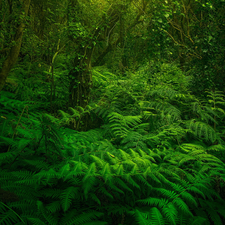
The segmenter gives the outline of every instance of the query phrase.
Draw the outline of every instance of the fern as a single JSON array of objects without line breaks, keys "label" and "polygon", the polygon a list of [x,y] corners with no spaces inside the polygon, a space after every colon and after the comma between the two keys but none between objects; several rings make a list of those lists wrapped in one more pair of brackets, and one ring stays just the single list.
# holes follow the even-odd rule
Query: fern
[{"label": "fern", "polygon": [[193,119],[191,120],[186,122],[186,127],[192,131],[194,131],[193,134],[198,137],[201,138],[202,136],[206,139],[204,140],[209,140],[213,143],[215,140],[219,139],[219,137],[213,128],[211,127],[207,124],[202,122],[196,121]]},{"label": "fern", "polygon": [[64,212],[65,212],[69,209],[72,202],[71,201],[72,197],[74,199],[75,197],[78,193],[78,189],[74,187],[68,187],[68,188],[64,190],[60,196],[61,200],[62,207]]},{"label": "fern", "polygon": [[[59,223],[62,224],[69,225],[78,224],[76,225],[84,224],[84,225],[89,223],[87,222],[93,222],[94,224],[94,219],[98,218],[96,217],[100,217],[104,214],[93,210],[88,212],[83,213],[79,215],[77,215],[77,210],[75,209],[72,210],[69,211],[71,212],[65,213],[65,216],[61,219]],[[96,221],[96,224],[98,224],[98,221]],[[104,224],[106,223],[101,223]],[[101,224],[100,222],[99,224]]]},{"label": "fern", "polygon": [[176,208],[173,204],[169,203],[165,205],[164,206],[162,209],[162,214],[164,214],[170,224],[176,224],[176,218],[178,214],[178,212]]},{"label": "fern", "polygon": [[[4,168],[0,174],[1,187],[4,195],[0,195],[7,202],[8,208],[0,204],[1,219],[6,223],[11,224],[20,223],[21,219],[26,223],[39,224],[134,224],[194,224],[212,220],[220,225],[224,202],[214,189],[218,183],[215,176],[219,179],[224,179],[224,165],[220,159],[208,153],[212,151],[223,151],[222,135],[212,125],[221,123],[220,117],[224,110],[216,110],[214,106],[204,105],[189,94],[162,87],[152,92],[148,90],[146,96],[141,96],[138,91],[132,92],[130,82],[123,82],[123,88],[111,85],[99,102],[85,108],[78,107],[70,108],[68,112],[60,110],[61,120],[50,115],[21,114],[21,120],[13,122],[17,127],[14,137],[7,133],[9,129],[9,123],[5,121],[1,139],[1,146],[11,147],[9,152],[0,153],[0,163]],[[72,124],[77,128],[83,115],[87,115],[91,112],[96,113],[103,118],[105,124],[100,128],[83,132],[74,131],[61,126],[64,124]],[[4,100],[6,106],[12,110],[17,103],[10,99],[10,104],[6,104],[8,100]],[[202,141],[191,140],[186,144],[189,134]],[[209,147],[207,143],[218,140],[218,144]],[[18,196],[17,201],[11,201],[12,193]],[[214,97],[212,104],[223,101]],[[103,73],[99,72],[96,76],[102,77]]]}]

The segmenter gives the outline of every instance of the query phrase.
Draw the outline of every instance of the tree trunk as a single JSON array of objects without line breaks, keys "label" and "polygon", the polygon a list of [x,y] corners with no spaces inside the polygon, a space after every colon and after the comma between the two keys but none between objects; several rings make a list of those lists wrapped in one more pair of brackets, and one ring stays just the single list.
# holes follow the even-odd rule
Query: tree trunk
[{"label": "tree trunk", "polygon": [[[73,107],[78,106],[80,106],[84,108],[88,103],[89,101],[89,97],[92,86],[91,62],[93,48],[86,48],[89,46],[87,46],[84,51],[84,47],[79,49],[80,54],[83,54],[84,56],[82,60],[80,60],[76,57],[74,60],[74,67],[69,73],[70,84],[69,91],[69,107],[75,108]],[[85,51],[86,53],[82,52]]]},{"label": "tree trunk", "polygon": [[[14,39],[14,40],[16,43],[10,50],[8,55],[4,62],[3,63],[2,68],[0,72],[0,90],[1,92],[5,84],[7,76],[8,76],[10,71],[16,62],[17,61],[21,46],[22,42],[23,32],[25,27],[24,18],[19,20],[19,25],[18,25]],[[25,14],[24,16],[27,16],[31,0],[23,0],[23,4],[22,9],[20,14],[20,18],[23,17],[23,11]]]},{"label": "tree trunk", "polygon": [[[100,39],[100,35],[102,32],[100,28],[98,28],[93,32],[92,39],[88,42],[87,40],[86,48],[82,47],[81,43],[80,41],[80,46],[78,50],[73,64],[73,69],[69,73],[70,84],[69,89],[69,107],[81,106],[83,109],[87,106],[90,99],[90,94],[92,86],[92,82],[91,65],[92,54],[94,50],[94,46],[93,41],[95,36],[97,41]],[[124,6],[120,4],[111,6],[107,13],[110,17],[110,21],[108,23],[108,27],[103,25],[103,29],[105,33],[105,38],[107,41],[107,47],[104,51],[98,58],[96,61],[97,65],[107,53],[113,49],[113,45],[117,46],[120,42],[122,37],[120,36],[112,45],[109,41],[112,31],[120,17],[121,13],[121,10],[125,10]],[[133,24],[128,27],[128,31],[141,21],[138,20],[143,13],[143,11],[140,11]],[[84,117],[84,124],[85,130],[89,126],[90,118]],[[103,15],[102,21],[106,22]],[[81,60],[77,56],[83,56]],[[124,39],[124,33],[123,36]],[[96,67],[96,62],[95,65]]]},{"label": "tree trunk", "polygon": [[[77,106],[82,106],[80,107],[85,108],[87,106],[90,99],[90,94],[93,83],[92,84],[91,63],[92,54],[94,47],[88,48],[88,44],[85,49],[85,51],[83,47],[78,50],[78,55],[82,54],[83,58],[80,60],[77,56],[74,60],[73,68],[69,73],[70,86],[69,87],[69,102],[68,106],[74,108]],[[80,119],[79,125],[75,129],[79,131],[87,131],[89,127],[90,128],[93,123],[89,114],[83,114]]]}]

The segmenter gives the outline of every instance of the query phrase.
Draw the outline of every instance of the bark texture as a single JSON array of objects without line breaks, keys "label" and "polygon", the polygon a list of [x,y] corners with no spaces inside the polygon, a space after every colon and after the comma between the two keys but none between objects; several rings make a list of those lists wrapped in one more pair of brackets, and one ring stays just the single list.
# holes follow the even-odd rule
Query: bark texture
[{"label": "bark texture", "polygon": [[[10,71],[16,62],[17,61],[21,46],[22,42],[23,33],[25,26],[25,18],[19,20],[19,25],[18,25],[14,39],[14,40],[16,43],[10,50],[8,55],[4,62],[3,63],[2,68],[0,72],[0,90],[1,92],[5,84],[7,78],[10,72]],[[27,16],[31,0],[23,0],[23,4],[22,9],[20,13],[20,18],[24,16]]]}]

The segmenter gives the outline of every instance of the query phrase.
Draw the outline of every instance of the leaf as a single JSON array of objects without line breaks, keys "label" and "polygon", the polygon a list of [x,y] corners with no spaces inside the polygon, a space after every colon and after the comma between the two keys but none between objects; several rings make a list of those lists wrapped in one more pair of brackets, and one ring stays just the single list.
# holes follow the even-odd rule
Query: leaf
[{"label": "leaf", "polygon": [[169,14],[167,14],[163,15],[167,18],[169,17]]},{"label": "leaf", "polygon": [[209,38],[209,42],[213,37],[211,35],[207,38]]},{"label": "leaf", "polygon": [[162,23],[162,19],[161,18],[157,20],[159,21],[157,22]]}]

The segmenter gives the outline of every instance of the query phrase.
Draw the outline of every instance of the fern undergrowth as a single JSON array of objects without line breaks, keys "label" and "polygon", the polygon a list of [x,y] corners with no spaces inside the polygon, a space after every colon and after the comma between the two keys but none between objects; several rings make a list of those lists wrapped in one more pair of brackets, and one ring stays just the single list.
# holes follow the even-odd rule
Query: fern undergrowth
[{"label": "fern undergrowth", "polygon": [[[85,109],[81,107],[71,108],[66,112],[60,109],[57,117],[49,114],[37,114],[34,102],[24,102],[16,99],[13,95],[6,92],[1,92],[0,101],[1,109],[0,164],[2,169],[0,173],[0,224],[75,225],[105,224],[114,225],[142,225],[147,224],[156,225],[171,224],[175,225],[198,224],[212,224],[221,225],[225,223],[225,174],[225,150],[223,121],[224,115],[224,96],[219,92],[208,91],[208,97],[207,102],[200,101],[187,90],[178,91],[166,82],[154,87],[139,82],[140,77],[134,75],[132,82],[117,86],[113,81],[107,83],[105,92],[98,101],[92,101]],[[101,118],[102,123],[100,127],[83,131],[79,130],[88,114],[90,120],[94,118]],[[104,83],[100,75],[96,72],[96,81]]]}]

